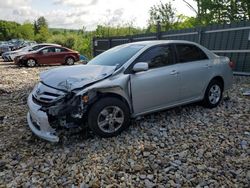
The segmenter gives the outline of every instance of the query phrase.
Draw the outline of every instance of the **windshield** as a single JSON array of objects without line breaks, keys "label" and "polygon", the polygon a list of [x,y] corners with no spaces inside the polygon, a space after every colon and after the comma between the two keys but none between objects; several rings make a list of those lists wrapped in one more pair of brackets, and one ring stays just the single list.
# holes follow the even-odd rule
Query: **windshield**
[{"label": "windshield", "polygon": [[92,65],[96,65],[113,66],[117,66],[117,68],[121,67],[121,66],[137,53],[140,50],[144,47],[144,45],[132,44],[133,45],[129,44],[118,46],[104,52],[93,59],[87,64]]},{"label": "windshield", "polygon": [[30,51],[37,51],[44,47],[48,46],[49,45],[36,45],[32,46],[29,50]]},{"label": "windshield", "polygon": [[32,46],[27,46],[20,49],[22,51],[27,51],[32,48],[30,47]]}]

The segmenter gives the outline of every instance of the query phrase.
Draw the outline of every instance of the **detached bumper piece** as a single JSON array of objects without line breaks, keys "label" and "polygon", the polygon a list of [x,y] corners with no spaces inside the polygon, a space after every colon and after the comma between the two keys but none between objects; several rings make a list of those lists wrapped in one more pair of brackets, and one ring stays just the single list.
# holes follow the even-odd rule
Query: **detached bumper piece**
[{"label": "detached bumper piece", "polygon": [[53,142],[58,142],[60,137],[56,136],[56,132],[55,129],[52,128],[49,123],[47,114],[39,109],[42,107],[38,105],[33,102],[32,98],[32,94],[30,94],[28,98],[28,101],[29,111],[27,115],[27,118],[28,124],[33,133],[39,137],[48,141]]}]

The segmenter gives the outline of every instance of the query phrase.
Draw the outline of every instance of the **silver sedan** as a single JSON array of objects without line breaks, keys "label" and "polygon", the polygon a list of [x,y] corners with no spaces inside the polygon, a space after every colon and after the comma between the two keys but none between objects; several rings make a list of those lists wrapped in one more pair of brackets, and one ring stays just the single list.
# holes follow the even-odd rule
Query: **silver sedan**
[{"label": "silver sedan", "polygon": [[27,117],[29,126],[34,133],[40,137],[50,141],[55,142],[59,140],[59,136],[57,130],[65,127],[70,128],[88,126],[93,132],[102,137],[109,137],[117,135],[129,126],[131,119],[146,114],[194,102],[201,101],[207,108],[214,108],[220,103],[224,91],[230,88],[232,84],[232,65],[229,58],[216,55],[201,45],[192,42],[174,41],[148,41],[125,44],[120,46],[115,47],[101,54],[93,59],[86,65],[81,65],[52,69],[41,74],[41,81],[34,89],[30,95],[28,101],[29,111]]}]

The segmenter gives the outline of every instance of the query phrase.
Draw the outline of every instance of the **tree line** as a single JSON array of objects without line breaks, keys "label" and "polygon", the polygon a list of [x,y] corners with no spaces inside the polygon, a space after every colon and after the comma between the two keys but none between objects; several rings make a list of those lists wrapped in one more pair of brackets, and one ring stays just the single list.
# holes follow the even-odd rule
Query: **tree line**
[{"label": "tree line", "polygon": [[210,24],[219,24],[235,22],[245,20],[250,20],[250,0],[195,0],[197,8],[193,6],[186,0],[182,0],[182,6],[188,6],[195,15],[194,17],[188,17],[182,14],[177,15],[175,7],[174,9],[171,2],[165,3],[160,2],[160,3],[151,7],[149,12],[150,16],[148,27],[148,30],[152,31],[156,30],[156,26],[157,22],[162,26],[162,30],[165,31],[173,29],[179,29],[190,28],[198,26],[206,26]]},{"label": "tree line", "polygon": [[133,23],[124,23],[117,26],[105,24],[96,26],[98,27],[93,31],[86,31],[84,27],[78,30],[58,29],[49,28],[47,21],[44,17],[40,17],[32,23],[28,22],[21,24],[11,21],[0,20],[0,40],[7,40],[15,38],[20,38],[28,40],[34,40],[38,42],[47,42],[56,43],[76,50],[90,58],[92,53],[91,46],[93,36],[100,37],[121,36],[138,34],[156,32],[157,26],[161,25],[161,31],[166,31],[176,29],[192,28],[198,26],[205,26],[209,24],[220,23],[229,23],[244,20],[250,20],[250,0],[195,0],[197,6],[193,7],[187,0],[182,0],[182,6],[188,6],[195,16],[191,17],[188,17],[182,14],[177,14],[176,10],[173,6],[171,2],[163,3],[161,2],[151,7],[149,11],[149,16],[147,28],[141,28],[135,27]]}]

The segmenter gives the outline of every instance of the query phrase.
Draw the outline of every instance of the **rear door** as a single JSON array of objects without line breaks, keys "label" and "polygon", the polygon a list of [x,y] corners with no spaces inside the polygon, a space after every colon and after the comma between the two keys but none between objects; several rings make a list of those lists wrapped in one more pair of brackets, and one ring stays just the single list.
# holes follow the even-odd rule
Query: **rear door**
[{"label": "rear door", "polygon": [[212,65],[211,61],[207,56],[198,46],[191,44],[176,44],[177,60],[179,64],[179,68],[180,84],[181,88],[180,97],[182,102],[196,99],[202,97],[202,95],[204,88],[210,77],[210,76],[212,69]]},{"label": "rear door", "polygon": [[68,53],[66,49],[60,47],[56,47],[55,50],[55,60],[57,63],[64,64],[65,63],[65,59]]},{"label": "rear door", "polygon": [[155,46],[150,49],[145,51],[132,65],[133,65],[139,62],[147,62],[149,65],[149,70],[141,72],[135,73],[131,73],[131,86],[132,98],[134,113],[138,115],[138,114],[157,110],[173,104],[177,102],[179,98],[179,91],[180,91],[177,66],[175,63],[175,57],[173,47],[170,45],[165,45],[163,46]]}]

